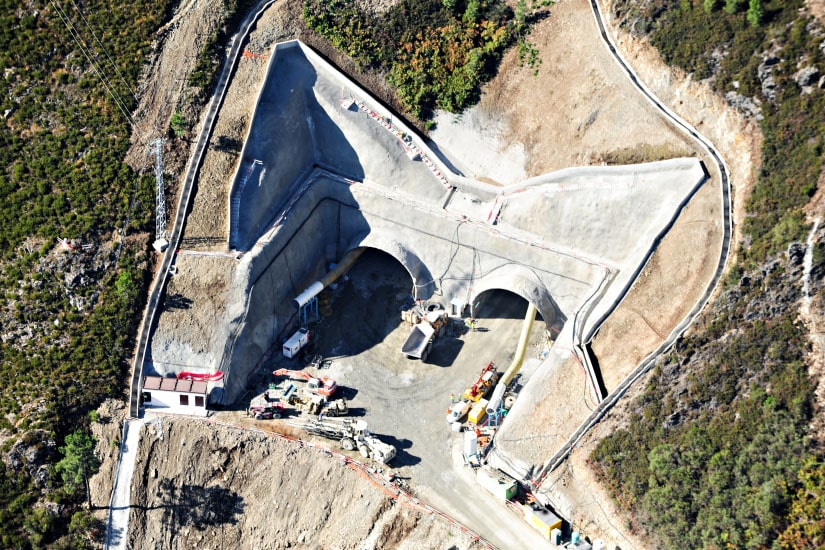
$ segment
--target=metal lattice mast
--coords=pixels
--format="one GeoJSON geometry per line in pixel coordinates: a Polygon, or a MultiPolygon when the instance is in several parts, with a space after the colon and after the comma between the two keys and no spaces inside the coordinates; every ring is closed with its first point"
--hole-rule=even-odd
{"type": "Polygon", "coordinates": [[[158,241],[167,239],[167,225],[165,199],[164,188],[162,150],[166,139],[161,138],[157,138],[150,142],[150,151],[155,154],[156,158],[155,166],[156,186],[156,240],[158,241]]]}

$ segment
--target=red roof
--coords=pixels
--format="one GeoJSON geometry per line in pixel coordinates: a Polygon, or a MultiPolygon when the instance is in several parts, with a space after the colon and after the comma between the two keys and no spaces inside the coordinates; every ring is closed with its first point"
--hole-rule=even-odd
{"type": "Polygon", "coordinates": [[[174,378],[167,378],[156,376],[145,376],[143,382],[143,390],[157,390],[184,393],[207,394],[207,382],[203,381],[181,380],[174,378]]]}

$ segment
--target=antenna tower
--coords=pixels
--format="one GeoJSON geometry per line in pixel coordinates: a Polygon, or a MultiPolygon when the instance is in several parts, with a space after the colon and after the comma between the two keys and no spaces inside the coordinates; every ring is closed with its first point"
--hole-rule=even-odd
{"type": "Polygon", "coordinates": [[[155,166],[156,188],[156,240],[153,246],[158,252],[162,252],[168,247],[167,232],[166,228],[167,224],[163,174],[163,167],[162,150],[166,139],[160,138],[156,138],[149,143],[151,153],[155,154],[156,159],[155,166]]]}

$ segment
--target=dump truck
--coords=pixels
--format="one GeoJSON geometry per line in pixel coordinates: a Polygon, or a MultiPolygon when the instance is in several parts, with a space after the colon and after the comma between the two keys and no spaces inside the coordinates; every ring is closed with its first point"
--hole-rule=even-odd
{"type": "Polygon", "coordinates": [[[307,391],[328,397],[334,394],[337,389],[337,383],[333,379],[326,377],[316,377],[304,371],[298,371],[286,369],[278,369],[272,372],[275,377],[285,376],[295,379],[301,379],[307,381],[307,391]]]}
{"type": "MultiPolygon", "coordinates": [[[[425,361],[432,349],[433,344],[436,338],[444,334],[449,318],[447,312],[443,309],[433,308],[424,315],[417,324],[413,324],[411,331],[406,341],[402,346],[402,353],[410,358],[415,358],[425,361]]],[[[413,317],[413,320],[418,319],[418,317],[413,317]]]]}
{"type": "Polygon", "coordinates": [[[382,464],[386,464],[396,456],[396,450],[394,446],[381,441],[370,433],[365,422],[361,420],[354,420],[346,419],[341,421],[323,420],[309,420],[302,423],[293,424],[309,433],[337,441],[344,450],[352,451],[357,449],[364,458],[371,458],[382,464]]]}

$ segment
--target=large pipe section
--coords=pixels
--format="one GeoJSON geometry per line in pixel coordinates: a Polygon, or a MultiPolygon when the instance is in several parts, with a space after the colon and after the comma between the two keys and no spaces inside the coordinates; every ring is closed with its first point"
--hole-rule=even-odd
{"type": "Polygon", "coordinates": [[[364,252],[365,248],[361,247],[352,250],[347,253],[335,267],[319,280],[314,282],[310,285],[295,298],[293,299],[292,304],[296,309],[299,309],[317,295],[325,288],[336,280],[352,266],[355,262],[364,252]]]}
{"type": "Polygon", "coordinates": [[[487,409],[488,414],[493,414],[497,412],[502,398],[507,387],[522,366],[528,343],[531,329],[536,317],[537,310],[532,302],[528,302],[528,306],[523,325],[516,352],[512,362],[510,366],[499,381],[488,404],[487,409]]]}

